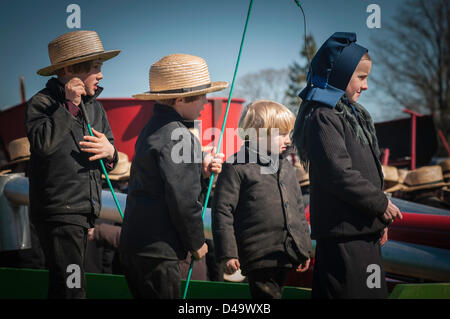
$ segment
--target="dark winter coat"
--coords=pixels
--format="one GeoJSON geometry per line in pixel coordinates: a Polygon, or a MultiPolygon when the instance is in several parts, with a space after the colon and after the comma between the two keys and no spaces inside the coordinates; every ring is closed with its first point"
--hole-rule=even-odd
{"type": "Polygon", "coordinates": [[[372,123],[370,119],[361,120],[361,112],[358,112],[358,123],[364,127],[360,134],[365,134],[365,139],[357,138],[354,128],[337,108],[331,108],[318,102],[310,102],[313,109],[310,119],[305,122],[305,144],[310,163],[310,206],[311,238],[316,239],[333,237],[338,238],[380,233],[386,225],[381,218],[388,205],[388,199],[382,190],[383,184],[383,175],[377,152],[376,138],[371,138],[367,133],[375,131],[366,125],[372,123]]]}
{"type": "Polygon", "coordinates": [[[199,141],[188,129],[188,125],[183,119],[172,107],[156,104],[153,115],[142,131],[136,143],[135,150],[135,156],[132,162],[125,215],[122,227],[119,249],[126,254],[136,254],[156,258],[176,260],[182,260],[186,258],[188,251],[198,250],[205,242],[202,215],[202,203],[199,199],[202,191],[202,185],[201,164],[201,147],[199,141]],[[177,159],[172,157],[177,153],[187,157],[187,161],[177,163],[177,159]],[[190,149],[181,150],[182,141],[186,142],[190,149]],[[172,140],[172,134],[178,131],[184,135],[175,134],[172,140]]]}
{"type": "MultiPolygon", "coordinates": [[[[30,143],[31,156],[29,164],[30,196],[31,215],[33,219],[46,219],[49,215],[62,214],[92,214],[99,215],[101,206],[102,174],[99,161],[88,161],[93,154],[81,151],[79,143],[84,140],[84,136],[89,134],[84,118],[80,116],[74,118],[65,106],[65,93],[64,86],[57,78],[52,78],[47,83],[46,87],[31,98],[27,103],[25,124],[28,138],[30,143]]],[[[83,98],[88,116],[94,129],[105,134],[110,143],[114,145],[114,138],[103,107],[96,99],[103,89],[99,87],[94,96],[88,96],[83,98]]],[[[116,152],[114,165],[109,169],[113,169],[117,162],[118,157],[116,152]]]]}
{"type": "Polygon", "coordinates": [[[304,262],[311,254],[312,249],[308,224],[305,218],[301,192],[293,166],[286,158],[280,158],[278,170],[271,174],[261,174],[261,168],[267,165],[258,154],[258,160],[252,163],[248,155],[252,150],[246,145],[235,155],[233,164],[224,163],[221,174],[219,174],[215,191],[212,209],[212,227],[216,256],[219,261],[225,261],[231,258],[238,258],[244,275],[255,269],[275,267],[288,265],[292,267],[304,262]],[[245,152],[245,163],[240,163],[240,159],[245,152]]]}

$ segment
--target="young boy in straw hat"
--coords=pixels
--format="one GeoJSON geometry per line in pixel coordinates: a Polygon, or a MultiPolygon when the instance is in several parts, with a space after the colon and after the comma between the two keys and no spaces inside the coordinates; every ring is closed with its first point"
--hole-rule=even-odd
{"type": "Polygon", "coordinates": [[[206,62],[202,58],[185,54],[175,54],[164,57],[150,67],[150,92],[133,96],[138,99],[156,100],[153,116],[143,129],[136,143],[135,156],[132,162],[125,216],[122,227],[119,250],[125,267],[125,276],[132,294],[137,298],[180,298],[180,275],[179,260],[185,260],[189,251],[196,260],[200,259],[207,253],[202,218],[202,191],[206,190],[211,172],[220,173],[223,154],[209,154],[202,159],[200,141],[189,131],[190,123],[199,117],[206,101],[206,93],[221,90],[227,87],[227,82],[211,82],[206,62]]]}
{"type": "Polygon", "coordinates": [[[260,100],[250,104],[242,115],[239,126],[243,130],[244,144],[239,152],[223,165],[223,172],[218,176],[212,208],[212,228],[215,248],[218,260],[224,263],[224,271],[230,275],[242,267],[242,274],[248,276],[250,291],[253,298],[260,299],[272,298],[281,299],[282,289],[287,279],[288,271],[293,268],[303,272],[308,269],[312,249],[308,224],[305,218],[302,195],[293,166],[287,157],[291,153],[290,136],[295,120],[294,114],[281,104],[266,100],[260,100]],[[270,172],[265,170],[269,166],[277,168],[270,172]],[[278,160],[277,164],[271,162],[278,160]]]}
{"type": "Polygon", "coordinates": [[[43,76],[58,75],[48,81],[45,88],[32,97],[27,104],[26,113],[26,129],[30,144],[31,155],[30,164],[30,202],[31,218],[35,223],[44,252],[49,269],[49,298],[85,298],[85,286],[84,263],[88,229],[92,227],[95,217],[99,215],[101,204],[101,168],[98,159],[104,159],[108,170],[113,169],[117,161],[117,153],[113,145],[113,136],[103,107],[96,99],[103,89],[98,85],[103,76],[101,72],[102,62],[117,55],[120,51],[105,51],[96,31],[76,31],[61,35],[49,43],[48,48],[51,65],[41,69],[37,73],[43,76]],[[95,136],[91,137],[79,106],[83,102],[95,136]],[[77,278],[70,283],[68,278],[73,272],[77,278]]]}

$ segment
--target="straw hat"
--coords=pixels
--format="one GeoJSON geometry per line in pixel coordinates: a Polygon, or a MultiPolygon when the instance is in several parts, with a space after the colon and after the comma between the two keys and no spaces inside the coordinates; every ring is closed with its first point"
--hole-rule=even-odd
{"type": "MultiPolygon", "coordinates": [[[[120,152],[118,152],[118,162],[115,168],[111,171],[108,174],[109,179],[113,181],[123,181],[129,179],[130,173],[131,164],[129,161],[127,154],[120,152]]],[[[101,175],[103,179],[106,179],[105,175],[101,175]]]]}
{"type": "Polygon", "coordinates": [[[67,66],[87,61],[99,59],[105,61],[114,57],[120,53],[120,50],[113,50],[105,52],[101,41],[98,35],[95,31],[74,31],[61,35],[49,43],[48,49],[51,65],[37,71],[38,74],[44,76],[49,76],[55,74],[56,71],[67,66]]]}
{"type": "Polygon", "coordinates": [[[2,166],[0,166],[0,168],[7,168],[15,164],[17,164],[23,162],[29,161],[31,153],[30,152],[30,145],[29,141],[27,137],[23,137],[23,138],[16,139],[10,142],[8,146],[9,155],[11,160],[9,162],[2,166]]]}
{"type": "Polygon", "coordinates": [[[294,166],[296,173],[297,180],[302,188],[304,186],[309,186],[310,184],[309,178],[309,174],[305,171],[302,165],[298,162],[299,161],[295,162],[294,166]]]}
{"type": "Polygon", "coordinates": [[[226,82],[211,82],[207,65],[204,59],[199,57],[186,54],[173,54],[162,58],[151,66],[149,76],[150,91],[145,93],[133,95],[134,98],[144,100],[161,100],[200,95],[225,89],[229,84],[226,82]]]}
{"type": "Polygon", "coordinates": [[[447,160],[444,160],[439,164],[442,168],[444,178],[450,178],[450,159],[445,159],[447,160]]]}
{"type": "Polygon", "coordinates": [[[382,169],[384,178],[384,184],[385,188],[384,192],[389,193],[391,193],[395,191],[400,190],[406,188],[399,181],[399,173],[397,167],[394,166],[382,165],[382,169]]]}
{"type": "Polygon", "coordinates": [[[438,164],[433,166],[425,166],[415,170],[409,172],[405,179],[404,184],[408,187],[404,190],[407,192],[424,189],[428,189],[439,188],[448,185],[448,183],[445,183],[443,178],[442,169],[438,164]]]}

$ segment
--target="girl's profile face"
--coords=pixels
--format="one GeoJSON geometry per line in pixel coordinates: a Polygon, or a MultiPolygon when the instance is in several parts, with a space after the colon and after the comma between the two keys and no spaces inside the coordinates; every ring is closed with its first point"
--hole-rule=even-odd
{"type": "Polygon", "coordinates": [[[360,96],[361,92],[368,89],[367,81],[372,65],[372,61],[365,59],[360,61],[351,78],[346,89],[345,94],[348,99],[350,103],[355,103],[360,96]]]}

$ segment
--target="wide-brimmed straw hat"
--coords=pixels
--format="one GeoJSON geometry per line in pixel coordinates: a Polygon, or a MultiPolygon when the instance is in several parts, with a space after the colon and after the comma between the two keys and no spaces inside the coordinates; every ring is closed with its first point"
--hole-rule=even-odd
{"type": "Polygon", "coordinates": [[[450,159],[445,159],[447,160],[444,160],[439,164],[442,168],[444,178],[450,178],[450,159]]]}
{"type": "Polygon", "coordinates": [[[297,180],[301,187],[305,186],[309,186],[310,184],[309,176],[308,172],[306,172],[303,166],[298,162],[299,161],[295,162],[294,167],[296,172],[296,176],[297,180]]]}
{"type": "MultiPolygon", "coordinates": [[[[127,155],[127,154],[120,152],[118,152],[118,162],[115,168],[111,171],[108,174],[109,179],[113,181],[124,181],[129,179],[130,173],[131,164],[127,155]]],[[[105,175],[102,175],[102,178],[105,179],[105,175]]]]}
{"type": "Polygon", "coordinates": [[[51,65],[37,71],[38,74],[44,76],[49,76],[55,74],[56,71],[67,66],[91,60],[101,59],[101,60],[105,61],[114,57],[120,53],[120,50],[104,51],[102,43],[98,35],[95,31],[74,31],[61,35],[49,43],[48,49],[51,65]]]}
{"type": "Polygon", "coordinates": [[[223,81],[219,82],[211,82],[207,64],[203,58],[186,54],[173,54],[162,58],[151,66],[149,76],[150,91],[145,93],[133,95],[134,98],[144,100],[161,100],[200,95],[225,89],[229,84],[223,81]]]}
{"type": "Polygon", "coordinates": [[[19,163],[29,161],[31,153],[30,152],[30,145],[29,141],[27,137],[23,137],[23,138],[16,139],[12,141],[8,144],[8,149],[10,157],[10,161],[4,165],[0,166],[0,169],[5,169],[19,163]]]}
{"type": "Polygon", "coordinates": [[[441,166],[437,165],[433,166],[425,166],[415,170],[409,172],[405,179],[404,184],[408,187],[404,190],[407,192],[418,190],[440,188],[449,184],[445,183],[444,180],[441,166]]]}
{"type": "Polygon", "coordinates": [[[393,185],[398,183],[399,179],[399,176],[397,167],[394,166],[382,165],[382,169],[384,177],[384,181],[387,186],[393,186],[393,185]]]}

